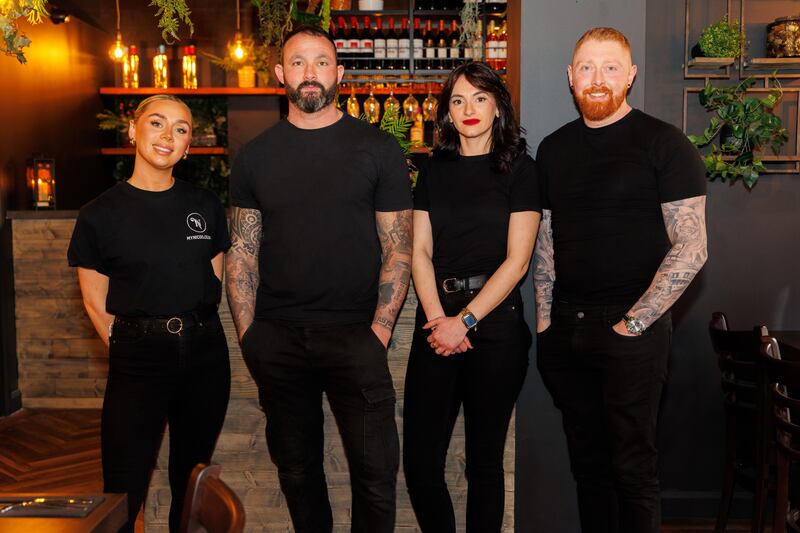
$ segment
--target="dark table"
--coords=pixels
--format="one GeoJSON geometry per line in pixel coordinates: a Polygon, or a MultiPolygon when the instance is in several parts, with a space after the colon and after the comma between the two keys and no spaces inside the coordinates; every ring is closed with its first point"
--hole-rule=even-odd
{"type": "MultiPolygon", "coordinates": [[[[127,522],[127,502],[125,494],[107,494],[101,494],[106,498],[101,504],[90,512],[86,517],[78,518],[52,517],[6,517],[0,518],[0,533],[116,533],[127,522]]],[[[87,496],[78,494],[71,494],[39,493],[34,494],[24,493],[0,493],[0,500],[4,497],[24,497],[29,498],[42,497],[87,496]]]]}
{"type": "Polygon", "coordinates": [[[780,343],[784,343],[797,350],[800,351],[800,331],[774,331],[770,330],[770,335],[776,338],[780,343]]]}

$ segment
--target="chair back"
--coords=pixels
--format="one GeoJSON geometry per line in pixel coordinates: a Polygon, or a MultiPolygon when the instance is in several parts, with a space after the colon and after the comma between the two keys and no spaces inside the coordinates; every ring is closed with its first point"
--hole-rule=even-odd
{"type": "Polygon", "coordinates": [[[200,463],[193,469],[187,490],[181,524],[181,533],[240,533],[244,530],[245,517],[244,510],[241,502],[233,490],[219,478],[221,469],[219,465],[208,465],[200,463]]]}

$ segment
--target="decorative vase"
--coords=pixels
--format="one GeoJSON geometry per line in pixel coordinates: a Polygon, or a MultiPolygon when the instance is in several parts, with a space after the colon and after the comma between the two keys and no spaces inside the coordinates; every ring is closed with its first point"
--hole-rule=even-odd
{"type": "Polygon", "coordinates": [[[251,66],[246,66],[241,68],[237,70],[238,78],[238,84],[240,88],[255,88],[255,69],[251,66]]]}

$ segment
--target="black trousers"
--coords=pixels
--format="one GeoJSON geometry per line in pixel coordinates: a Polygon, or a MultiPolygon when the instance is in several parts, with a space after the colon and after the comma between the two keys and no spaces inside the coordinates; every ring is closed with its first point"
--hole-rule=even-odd
{"type": "MultiPolygon", "coordinates": [[[[492,533],[501,531],[504,511],[504,480],[503,457],[507,431],[511,415],[528,367],[528,350],[533,339],[523,317],[522,301],[516,291],[479,323],[476,331],[468,334],[474,348],[464,353],[444,357],[432,351],[426,339],[430,332],[421,328],[427,322],[422,306],[418,307],[415,331],[406,374],[404,412],[404,471],[410,499],[421,529],[427,533],[447,533],[456,531],[454,510],[444,477],[446,457],[453,429],[460,407],[464,409],[466,468],[468,490],[466,523],[468,532],[492,533]]],[[[476,291],[439,295],[447,316],[455,315],[473,298],[476,291]]]]}
{"type": "Polygon", "coordinates": [[[394,530],[396,479],[399,461],[399,441],[395,421],[395,393],[387,362],[386,349],[367,323],[318,327],[267,320],[256,320],[243,337],[242,348],[245,360],[258,386],[260,402],[267,419],[266,436],[270,457],[277,467],[281,488],[287,501],[294,528],[299,533],[327,533],[332,531],[332,516],[323,464],[324,447],[322,393],[326,394],[340,432],[349,465],[352,491],[352,531],[363,533],[390,533],[394,530]]]}
{"type": "Polygon", "coordinates": [[[577,484],[580,519],[583,532],[656,533],[660,530],[660,503],[656,438],[657,417],[663,385],[666,379],[672,327],[670,313],[665,314],[640,336],[628,337],[617,334],[612,329],[630,306],[582,306],[556,302],[552,309],[550,326],[537,337],[538,367],[545,385],[561,413],[568,446],[572,472],[577,484]]]}
{"type": "Polygon", "coordinates": [[[169,526],[172,533],[178,531],[187,486],[191,471],[197,463],[210,461],[226,412],[230,389],[230,369],[226,339],[218,315],[213,315],[200,325],[184,329],[180,335],[144,330],[138,327],[115,325],[110,342],[109,373],[102,412],[101,446],[105,492],[128,494],[128,523],[120,531],[133,533],[136,515],[144,501],[167,421],[170,440],[169,477],[172,499],[169,515],[169,526]]]}

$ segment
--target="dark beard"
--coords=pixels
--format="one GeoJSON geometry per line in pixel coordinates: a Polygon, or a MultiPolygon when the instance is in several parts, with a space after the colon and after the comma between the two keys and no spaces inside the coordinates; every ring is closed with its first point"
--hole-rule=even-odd
{"type": "Polygon", "coordinates": [[[614,114],[621,106],[625,98],[625,93],[614,94],[606,87],[591,87],[584,90],[583,94],[573,93],[573,96],[583,118],[595,122],[603,120],[614,114]],[[604,92],[612,97],[600,102],[594,102],[590,100],[588,94],[592,92],[604,92]]]}
{"type": "Polygon", "coordinates": [[[314,81],[304,81],[296,87],[292,87],[288,85],[285,86],[285,90],[288,100],[296,105],[302,111],[306,113],[314,113],[324,108],[332,103],[337,93],[337,84],[334,83],[331,87],[326,89],[321,83],[314,81]],[[320,89],[320,93],[311,93],[303,94],[302,89],[306,87],[316,87],[320,89]]]}

